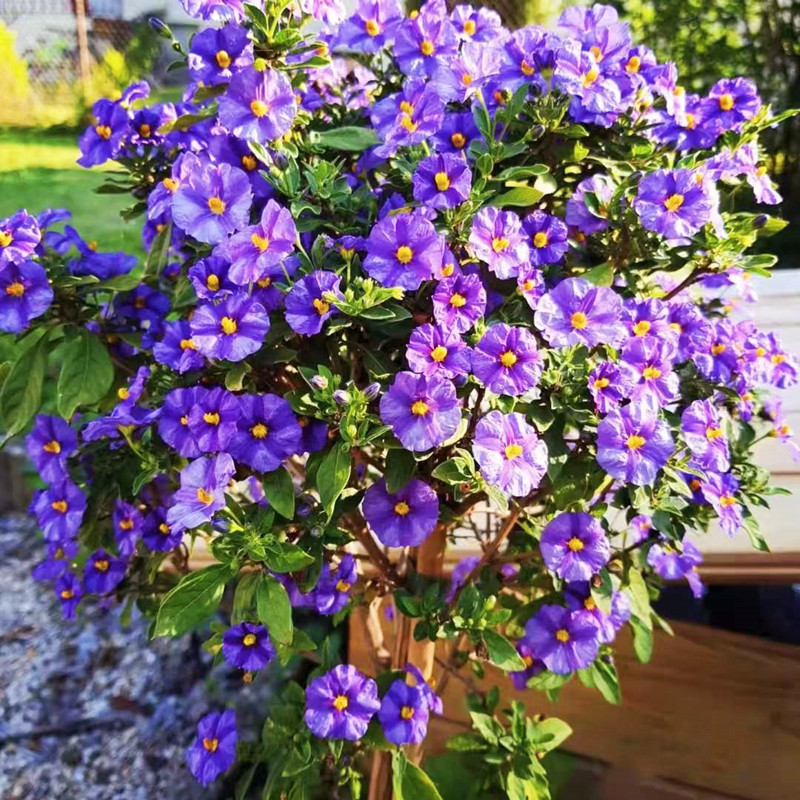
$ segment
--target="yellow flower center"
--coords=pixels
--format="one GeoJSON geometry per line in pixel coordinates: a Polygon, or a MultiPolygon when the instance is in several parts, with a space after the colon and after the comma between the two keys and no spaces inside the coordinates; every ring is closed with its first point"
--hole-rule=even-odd
{"type": "Polygon", "coordinates": [[[584,87],[590,86],[597,81],[600,73],[598,67],[592,67],[588,72],[583,75],[582,79],[582,83],[584,87]]]}
{"type": "Polygon", "coordinates": [[[410,512],[410,507],[406,501],[400,501],[394,505],[394,509],[395,513],[400,516],[407,516],[410,512]]]}
{"type": "Polygon", "coordinates": [[[451,263],[443,265],[441,272],[443,277],[449,277],[453,275],[455,271],[455,264],[451,263]]]}
{"type": "Polygon", "coordinates": [[[570,322],[573,329],[577,330],[581,330],[586,328],[588,321],[587,317],[585,313],[580,311],[577,311],[572,314],[570,318],[570,322]]]}
{"type": "Polygon", "coordinates": [[[599,390],[607,388],[610,384],[610,380],[606,377],[602,377],[596,379],[593,383],[594,388],[599,390]]]}
{"type": "Polygon", "coordinates": [[[246,647],[251,647],[256,644],[257,640],[257,636],[252,633],[247,633],[242,640],[242,644],[246,647]]]}
{"type": "Polygon", "coordinates": [[[251,242],[259,252],[263,253],[269,248],[270,244],[270,238],[261,236],[257,233],[253,233],[251,236],[251,242]]]}
{"type": "Polygon", "coordinates": [[[125,387],[120,387],[117,391],[118,398],[124,401],[130,398],[130,394],[129,390],[125,387]]]}
{"type": "Polygon", "coordinates": [[[214,274],[209,274],[206,279],[206,284],[207,288],[211,291],[217,291],[220,287],[220,280],[218,276],[214,274]]]}
{"type": "Polygon", "coordinates": [[[268,276],[261,279],[256,282],[259,287],[263,289],[268,288],[271,284],[272,278],[268,276]]]}
{"type": "Polygon", "coordinates": [[[254,156],[246,154],[242,156],[241,161],[243,167],[248,171],[254,171],[257,167],[258,162],[254,156]]]}
{"type": "Polygon", "coordinates": [[[403,115],[400,125],[410,133],[414,133],[418,128],[418,124],[414,122],[412,118],[407,115],[403,115]]]}
{"type": "Polygon", "coordinates": [[[430,356],[432,360],[438,363],[443,362],[446,358],[448,354],[448,349],[441,345],[437,345],[430,353],[430,356]]]}
{"type": "Polygon", "coordinates": [[[207,412],[202,415],[204,420],[207,424],[215,426],[219,424],[220,420],[220,416],[218,412],[207,412]]]}
{"type": "Polygon", "coordinates": [[[43,450],[48,453],[59,454],[61,451],[61,447],[60,443],[56,440],[51,440],[43,445],[43,450]]]}
{"type": "Polygon", "coordinates": [[[133,529],[134,525],[133,520],[127,518],[120,521],[119,525],[122,530],[129,531],[133,529]]]}
{"type": "Polygon", "coordinates": [[[25,291],[25,287],[22,283],[18,281],[14,281],[7,286],[5,290],[8,295],[14,297],[18,298],[23,296],[25,291]]]}
{"type": "Polygon", "coordinates": [[[365,24],[365,30],[368,35],[372,37],[377,36],[381,31],[380,24],[374,19],[368,19],[365,24]]]}
{"type": "Polygon", "coordinates": [[[188,425],[188,415],[182,415],[179,420],[181,425],[186,426],[188,425]]]}
{"type": "Polygon", "coordinates": [[[639,336],[643,336],[647,334],[651,329],[652,325],[650,321],[646,320],[642,320],[633,325],[633,331],[634,335],[639,336]]]}
{"type": "Polygon", "coordinates": [[[203,738],[202,742],[204,749],[211,753],[215,753],[218,748],[218,739],[214,738],[203,738]]]}
{"type": "Polygon", "coordinates": [[[529,279],[524,280],[521,286],[522,290],[527,292],[531,291],[535,288],[535,284],[534,280],[529,278],[529,279]]]}
{"type": "Polygon", "coordinates": [[[230,67],[232,60],[230,56],[227,51],[223,50],[218,50],[215,56],[215,59],[217,64],[220,69],[226,69],[230,67]]]}
{"type": "Polygon", "coordinates": [[[337,711],[341,712],[348,708],[349,701],[347,697],[343,695],[338,695],[333,702],[333,706],[337,711]]]}
{"type": "Polygon", "coordinates": [[[262,439],[266,437],[268,433],[268,427],[262,423],[258,422],[251,429],[251,433],[253,437],[258,439],[262,439]]]}
{"type": "Polygon", "coordinates": [[[64,500],[56,500],[51,503],[51,507],[57,512],[63,514],[68,510],[68,503],[64,500]]]}
{"type": "Polygon", "coordinates": [[[737,501],[732,495],[728,494],[723,494],[720,498],[720,505],[724,508],[726,508],[737,505],[737,501]]]}
{"type": "Polygon", "coordinates": [[[168,535],[170,532],[170,526],[163,522],[159,524],[158,529],[163,535],[168,535]]]}
{"type": "Polygon", "coordinates": [[[226,204],[224,200],[216,196],[212,196],[208,201],[208,206],[211,212],[216,215],[220,215],[223,214],[226,208],[226,204]]]}
{"type": "Polygon", "coordinates": [[[786,358],[785,354],[773,354],[770,359],[773,364],[778,365],[785,362],[786,358]]]}
{"type": "Polygon", "coordinates": [[[710,441],[723,437],[723,430],[719,427],[714,427],[710,426],[706,428],[706,438],[710,441]]]}
{"type": "Polygon", "coordinates": [[[403,264],[408,264],[412,259],[414,254],[412,249],[406,245],[401,245],[396,252],[396,257],[399,262],[403,264]]]}
{"type": "Polygon", "coordinates": [[[415,711],[412,707],[408,706],[403,706],[401,709],[400,715],[403,720],[407,721],[411,720],[414,716],[415,711]]]}
{"type": "Polygon", "coordinates": [[[573,552],[579,552],[583,550],[585,546],[582,540],[575,536],[573,536],[568,540],[567,545],[568,549],[573,552]]]}
{"type": "Polygon", "coordinates": [[[151,125],[145,123],[139,126],[139,135],[143,138],[149,138],[152,133],[151,125]]]}
{"type": "Polygon", "coordinates": [[[463,31],[466,35],[471,36],[475,35],[476,29],[476,25],[475,21],[471,19],[467,19],[463,25],[463,31]]]}
{"type": "Polygon", "coordinates": [[[428,405],[425,401],[421,400],[416,400],[412,405],[410,411],[416,416],[423,416],[428,413],[429,409],[428,405]]]}
{"type": "Polygon", "coordinates": [[[60,592],[60,597],[65,600],[73,599],[74,595],[74,591],[67,589],[65,589],[60,592]]]}
{"type": "Polygon", "coordinates": [[[171,177],[167,177],[162,180],[162,183],[165,188],[173,194],[179,187],[179,181],[171,177]]]}
{"type": "Polygon", "coordinates": [[[535,72],[534,68],[527,60],[523,59],[520,65],[520,69],[525,76],[530,76],[535,72]]]}
{"type": "Polygon", "coordinates": [[[330,305],[319,298],[315,298],[312,302],[312,305],[316,311],[319,316],[322,316],[329,312],[330,308],[330,305]]]}
{"type": "Polygon", "coordinates": [[[11,232],[7,231],[0,231],[0,247],[5,248],[9,246],[13,240],[13,236],[11,232]]]}
{"type": "Polygon", "coordinates": [[[430,56],[434,54],[435,50],[433,43],[429,40],[423,40],[420,46],[420,51],[424,57],[430,56]]]}
{"type": "Polygon", "coordinates": [[[94,565],[95,569],[99,571],[104,573],[108,571],[110,565],[108,560],[105,559],[95,560],[94,565]]]}
{"type": "Polygon", "coordinates": [[[454,293],[450,298],[449,303],[452,307],[456,308],[460,308],[467,304],[466,298],[462,294],[458,293],[454,293]]]}
{"type": "Polygon", "coordinates": [[[590,596],[584,600],[584,607],[586,610],[593,611],[596,609],[596,603],[594,599],[590,596]]]}
{"type": "Polygon", "coordinates": [[[627,439],[626,444],[629,449],[633,450],[637,450],[644,446],[646,442],[645,438],[640,435],[636,434],[631,434],[627,439]]]}
{"type": "Polygon", "coordinates": [[[648,366],[643,370],[642,375],[645,380],[654,380],[659,378],[662,374],[661,370],[656,367],[652,366],[648,366]]]}
{"type": "Polygon", "coordinates": [[[676,212],[680,209],[684,202],[684,195],[676,193],[667,198],[664,202],[664,205],[667,210],[671,212],[676,212]]]}
{"type": "Polygon", "coordinates": [[[639,72],[641,65],[641,60],[639,56],[634,55],[630,58],[626,64],[625,68],[628,73],[635,74],[639,72]]]}
{"type": "Polygon", "coordinates": [[[493,250],[497,253],[504,252],[510,245],[509,240],[504,237],[494,237],[491,245],[493,250]]]}
{"type": "Polygon", "coordinates": [[[202,488],[198,488],[196,491],[196,494],[198,501],[205,505],[210,505],[214,499],[213,495],[202,488]]]}
{"type": "Polygon", "coordinates": [[[535,234],[533,238],[533,243],[535,247],[539,249],[543,248],[548,245],[549,239],[548,235],[545,231],[540,231],[535,234]]]}
{"type": "Polygon", "coordinates": [[[182,351],[189,350],[197,350],[197,346],[192,339],[182,339],[180,342],[180,347],[182,351]]]}
{"type": "Polygon", "coordinates": [[[518,359],[517,355],[510,350],[508,350],[500,355],[499,360],[503,367],[509,368],[513,366],[517,363],[518,359]]]}
{"type": "Polygon", "coordinates": [[[522,455],[523,451],[522,446],[516,443],[508,444],[504,449],[504,454],[507,460],[513,460],[517,458],[522,455]]]}
{"type": "Polygon", "coordinates": [[[530,668],[533,664],[533,657],[529,655],[526,655],[521,657],[524,664],[525,664],[526,668],[530,668]]]}
{"type": "Polygon", "coordinates": [[[729,93],[725,93],[720,95],[718,100],[720,109],[723,111],[728,111],[732,110],[735,104],[734,97],[729,93]]]}
{"type": "Polygon", "coordinates": [[[237,332],[238,326],[235,320],[227,316],[223,316],[221,320],[220,325],[222,332],[227,335],[231,335],[237,332]]]}
{"type": "Polygon", "coordinates": [[[344,580],[340,579],[335,586],[336,590],[343,593],[349,592],[351,588],[351,584],[344,580]]]}
{"type": "Polygon", "coordinates": [[[592,46],[589,50],[589,52],[598,63],[602,60],[602,52],[598,46],[592,46]]]}
{"type": "Polygon", "coordinates": [[[692,131],[696,126],[696,119],[695,115],[691,113],[686,113],[686,127],[692,131]]]}
{"type": "Polygon", "coordinates": [[[462,75],[462,85],[469,87],[473,82],[473,76],[467,72],[462,75]]]}
{"type": "Polygon", "coordinates": [[[441,171],[436,173],[434,177],[434,181],[436,186],[439,191],[446,191],[450,186],[450,180],[448,176],[445,172],[441,171]]]}
{"type": "Polygon", "coordinates": [[[466,144],[466,139],[464,135],[460,132],[456,132],[451,135],[451,144],[457,149],[462,149],[466,144]]]}
{"type": "Polygon", "coordinates": [[[95,130],[96,134],[102,139],[107,140],[111,138],[112,132],[111,128],[106,125],[96,125],[95,130]]]}
{"type": "Polygon", "coordinates": [[[726,351],[727,347],[724,343],[716,343],[711,348],[711,353],[714,355],[721,355],[726,351]]]}
{"type": "Polygon", "coordinates": [[[263,101],[257,99],[250,102],[250,109],[253,115],[259,118],[266,116],[270,110],[269,104],[263,101]]]}
{"type": "Polygon", "coordinates": [[[555,637],[558,641],[562,643],[567,643],[570,639],[570,634],[566,629],[562,628],[556,631],[555,637]]]}
{"type": "Polygon", "coordinates": [[[400,111],[409,116],[413,115],[414,109],[413,104],[408,101],[404,100],[400,102],[400,111]]]}

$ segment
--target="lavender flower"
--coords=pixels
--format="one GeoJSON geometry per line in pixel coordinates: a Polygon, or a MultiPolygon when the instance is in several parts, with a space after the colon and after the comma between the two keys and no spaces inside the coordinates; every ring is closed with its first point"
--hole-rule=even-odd
{"type": "Polygon", "coordinates": [[[594,575],[608,562],[611,552],[610,544],[598,519],[586,513],[570,513],[564,512],[553,518],[543,530],[540,542],[540,548],[546,567],[560,578],[569,581],[588,581],[594,575]]]}
{"type": "Polygon", "coordinates": [[[382,544],[391,547],[420,546],[433,531],[438,520],[439,506],[436,494],[430,486],[418,479],[412,478],[406,485],[394,493],[389,493],[384,478],[372,485],[365,494],[363,502],[363,514],[370,527],[382,544]]]}
{"type": "Polygon", "coordinates": [[[306,689],[306,699],[305,722],[313,734],[320,738],[332,738],[356,741],[362,738],[366,732],[370,720],[380,708],[377,686],[373,680],[365,676],[351,665],[339,665],[320,677],[313,679],[306,689]]]}

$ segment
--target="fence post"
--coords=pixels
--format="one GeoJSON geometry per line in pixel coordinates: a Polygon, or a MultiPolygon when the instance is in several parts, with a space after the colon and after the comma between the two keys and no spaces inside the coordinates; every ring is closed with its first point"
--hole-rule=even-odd
{"type": "Polygon", "coordinates": [[[86,4],[86,0],[74,0],[75,4],[75,10],[77,41],[79,54],[79,73],[84,96],[88,97],[89,89],[90,65],[90,55],[88,43],[86,4]]]}

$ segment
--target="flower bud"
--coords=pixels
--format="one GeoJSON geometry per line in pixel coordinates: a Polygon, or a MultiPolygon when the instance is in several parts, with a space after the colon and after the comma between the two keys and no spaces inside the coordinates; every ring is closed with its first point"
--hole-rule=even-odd
{"type": "Polygon", "coordinates": [[[379,383],[373,382],[366,387],[363,391],[364,397],[369,401],[373,400],[379,395],[381,387],[379,383]]]}
{"type": "Polygon", "coordinates": [[[349,402],[350,397],[347,391],[340,389],[333,392],[333,397],[334,401],[338,404],[343,405],[349,402]]]}
{"type": "Polygon", "coordinates": [[[311,378],[310,382],[313,388],[320,390],[326,389],[328,385],[328,381],[324,376],[316,375],[311,378]]]}
{"type": "Polygon", "coordinates": [[[170,41],[174,39],[173,34],[169,26],[157,17],[151,16],[148,20],[149,27],[158,35],[170,41]]]}
{"type": "Polygon", "coordinates": [[[759,214],[753,221],[753,228],[758,229],[763,228],[767,223],[769,219],[769,216],[765,214],[759,214]]]}

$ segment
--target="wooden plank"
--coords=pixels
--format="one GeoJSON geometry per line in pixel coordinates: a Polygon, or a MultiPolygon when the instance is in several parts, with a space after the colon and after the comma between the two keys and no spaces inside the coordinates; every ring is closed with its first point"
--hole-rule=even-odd
{"type": "MultiPolygon", "coordinates": [[[[800,648],[688,624],[675,623],[676,637],[658,635],[653,662],[641,666],[635,659],[628,634],[621,635],[616,660],[623,693],[623,705],[613,706],[575,680],[563,690],[559,704],[551,704],[539,692],[517,692],[497,672],[487,678],[485,688],[499,681],[504,703],[516,698],[526,703],[530,711],[556,715],[566,720],[576,731],[569,741],[569,751],[644,775],[728,796],[750,800],[787,800],[800,796],[800,648]]],[[[454,678],[446,684],[444,699],[447,718],[433,727],[430,741],[435,752],[468,719],[464,702],[464,686],[454,678]]],[[[366,672],[372,671],[364,638],[350,634],[350,661],[366,672]]]]}

